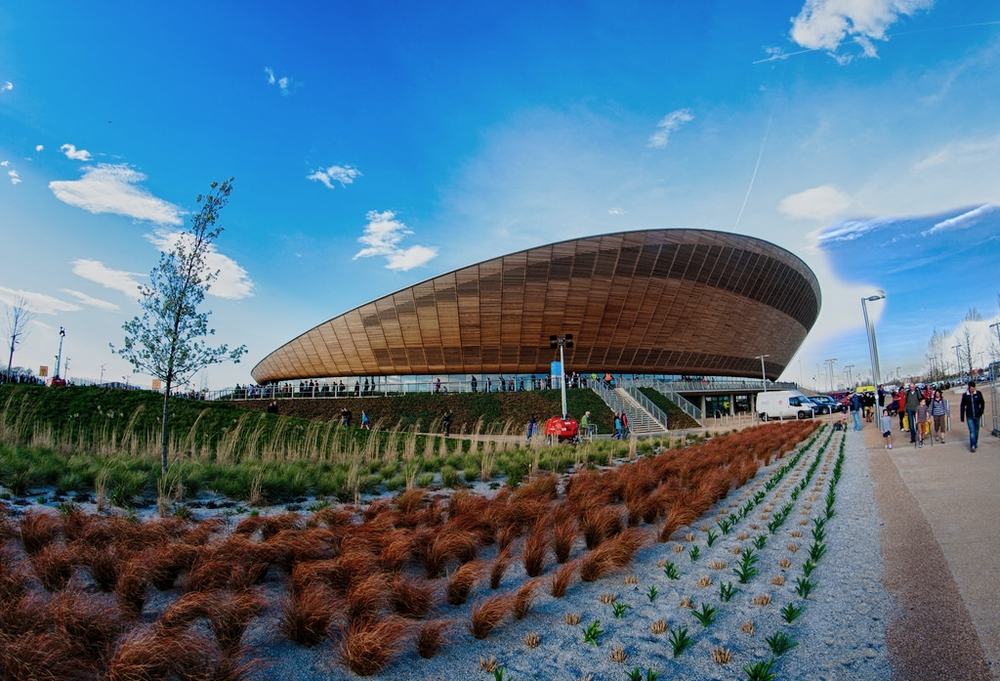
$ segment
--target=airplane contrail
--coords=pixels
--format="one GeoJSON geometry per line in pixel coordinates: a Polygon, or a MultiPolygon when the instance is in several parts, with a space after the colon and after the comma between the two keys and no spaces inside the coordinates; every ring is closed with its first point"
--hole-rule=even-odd
{"type": "Polygon", "coordinates": [[[768,139],[774,112],[774,106],[772,105],[763,137],[762,138],[758,153],[750,180],[741,206],[734,224],[734,230],[739,226],[750,197],[757,176],[765,146],[768,139]]]}
{"type": "MultiPolygon", "coordinates": [[[[990,21],[970,23],[946,26],[930,27],[925,28],[886,34],[885,39],[916,34],[949,30],[1000,25],[1000,20],[990,20],[990,21]]],[[[822,48],[808,48],[799,51],[775,54],[752,61],[750,65],[755,65],[759,64],[785,60],[791,57],[813,52],[822,51],[822,48]]]]}

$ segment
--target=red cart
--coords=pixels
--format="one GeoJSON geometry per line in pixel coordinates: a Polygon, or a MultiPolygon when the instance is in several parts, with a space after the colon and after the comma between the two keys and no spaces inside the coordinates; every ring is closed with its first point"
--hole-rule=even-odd
{"type": "Polygon", "coordinates": [[[577,442],[579,439],[579,424],[577,420],[570,418],[552,417],[545,421],[545,435],[559,442],[577,442]]]}

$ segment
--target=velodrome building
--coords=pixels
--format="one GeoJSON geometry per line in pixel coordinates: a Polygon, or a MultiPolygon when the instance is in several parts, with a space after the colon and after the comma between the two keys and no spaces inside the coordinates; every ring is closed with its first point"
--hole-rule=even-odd
{"type": "Polygon", "coordinates": [[[757,238],[715,231],[690,229],[660,229],[613,233],[558,242],[505,255],[448,272],[364,304],[321,323],[271,352],[251,372],[258,384],[317,378],[367,376],[464,376],[546,374],[557,353],[549,346],[552,335],[571,334],[575,342],[566,351],[566,370],[587,373],[761,377],[760,355],[765,355],[764,372],[769,379],[777,379],[817,319],[822,299],[816,276],[802,260],[786,250],[757,238]]]}

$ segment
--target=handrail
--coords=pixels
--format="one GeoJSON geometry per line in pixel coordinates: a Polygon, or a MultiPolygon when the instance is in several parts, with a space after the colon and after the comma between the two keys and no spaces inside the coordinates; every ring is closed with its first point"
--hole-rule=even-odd
{"type": "Polygon", "coordinates": [[[658,379],[637,379],[631,382],[636,386],[645,387],[649,387],[657,390],[673,401],[677,406],[689,416],[699,422],[705,419],[701,409],[672,389],[673,382],[669,382],[658,379]]]}
{"type": "Polygon", "coordinates": [[[669,431],[669,420],[667,414],[647,397],[640,392],[636,387],[623,385],[622,388],[627,395],[638,403],[640,407],[646,411],[653,420],[659,423],[665,430],[669,431]]]}

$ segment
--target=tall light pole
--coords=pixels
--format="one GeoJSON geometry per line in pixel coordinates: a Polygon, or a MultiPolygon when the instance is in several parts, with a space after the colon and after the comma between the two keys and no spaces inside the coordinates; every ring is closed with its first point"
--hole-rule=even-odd
{"type": "Polygon", "coordinates": [[[566,370],[564,356],[564,348],[573,348],[573,338],[572,334],[550,335],[550,348],[559,348],[560,366],[560,378],[562,417],[565,421],[568,415],[566,385],[566,370]]]}
{"type": "Polygon", "coordinates": [[[64,327],[60,326],[59,333],[59,349],[56,358],[55,370],[54,377],[59,379],[60,375],[60,368],[63,346],[63,342],[65,335],[65,331],[64,327]]]}
{"type": "Polygon", "coordinates": [[[1000,351],[1000,322],[995,322],[997,323],[990,324],[990,328],[994,329],[996,332],[998,340],[998,351],[1000,351]]]}
{"type": "Polygon", "coordinates": [[[100,365],[100,377],[99,382],[102,386],[103,384],[103,378],[105,370],[105,364],[101,364],[103,365],[100,365]]]}
{"type": "Polygon", "coordinates": [[[832,358],[825,360],[827,365],[827,373],[829,385],[829,389],[831,392],[835,390],[834,380],[835,382],[834,366],[837,360],[835,358],[832,358]]]}
{"type": "Polygon", "coordinates": [[[849,387],[853,387],[852,370],[855,365],[851,364],[846,364],[845,369],[847,373],[848,385],[849,387]]]}
{"type": "Polygon", "coordinates": [[[763,389],[766,393],[767,388],[765,368],[764,359],[770,356],[769,354],[762,354],[754,357],[757,359],[760,359],[761,365],[763,389]]]}
{"type": "Polygon", "coordinates": [[[962,345],[957,345],[952,348],[956,351],[956,358],[957,376],[960,381],[962,374],[961,357],[960,350],[962,345]]]}
{"type": "Polygon", "coordinates": [[[872,370],[873,383],[876,387],[881,384],[880,372],[876,338],[874,326],[870,320],[867,309],[867,303],[885,299],[885,292],[880,290],[877,294],[861,297],[861,303],[868,341],[869,347],[870,359],[872,370]]]}

